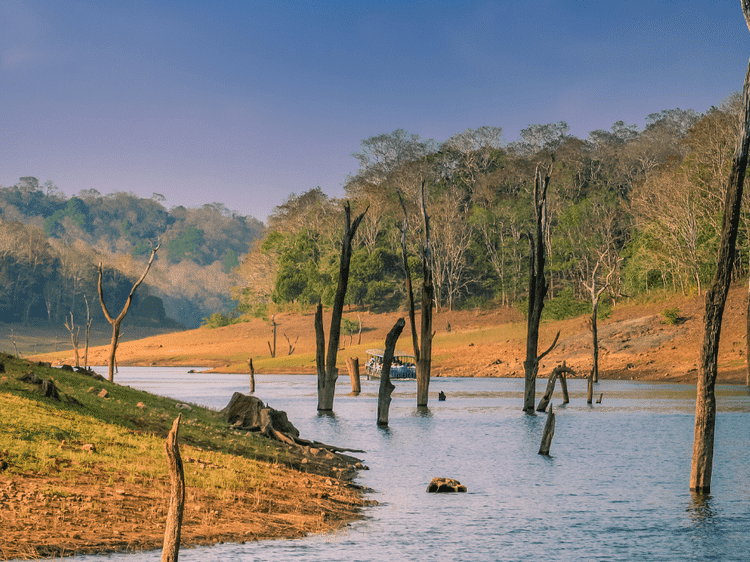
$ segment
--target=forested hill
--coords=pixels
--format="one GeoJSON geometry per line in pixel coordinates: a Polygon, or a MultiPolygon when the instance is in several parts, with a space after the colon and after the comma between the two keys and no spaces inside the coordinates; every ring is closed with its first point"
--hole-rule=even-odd
{"type": "Polygon", "coordinates": [[[162,204],[164,198],[156,193],[151,199],[140,198],[131,193],[118,192],[103,196],[97,190],[85,190],[68,199],[50,180],[43,184],[33,177],[24,177],[14,186],[0,188],[0,322],[39,322],[62,323],[72,310],[78,322],[86,318],[86,299],[93,318],[104,318],[97,297],[97,264],[102,261],[104,268],[104,291],[109,309],[119,311],[136,279],[143,273],[153,243],[162,245],[144,285],[137,291],[128,321],[152,325],[182,325],[196,328],[204,317],[229,308],[232,268],[238,265],[264,227],[258,220],[231,212],[219,202],[197,208],[176,207],[168,210],[162,204]]]}
{"type": "MultiPolygon", "coordinates": [[[[426,241],[423,208],[429,217],[430,245],[426,260],[432,272],[437,310],[514,304],[524,311],[528,292],[529,233],[535,230],[533,195],[535,169],[550,175],[548,201],[547,274],[551,283],[545,315],[587,314],[597,294],[610,303],[629,297],[658,298],[666,293],[701,294],[714,275],[726,183],[739,125],[740,97],[735,94],[704,113],[676,108],[648,115],[644,129],[618,121],[610,129],[591,131],[585,139],[572,136],[565,122],[531,125],[520,132],[520,139],[506,143],[498,126],[467,129],[440,143],[400,130],[367,138],[356,154],[360,167],[343,186],[353,217],[366,210],[354,242],[347,302],[374,311],[398,309],[406,303],[401,241],[405,214],[408,219],[405,239],[413,277],[420,279],[426,241]]],[[[247,310],[331,302],[336,283],[344,214],[342,201],[327,197],[319,188],[292,196],[271,214],[264,237],[240,267],[243,305],[247,310]]],[[[744,213],[738,235],[735,277],[746,276],[750,250],[750,215],[744,213]]]]}

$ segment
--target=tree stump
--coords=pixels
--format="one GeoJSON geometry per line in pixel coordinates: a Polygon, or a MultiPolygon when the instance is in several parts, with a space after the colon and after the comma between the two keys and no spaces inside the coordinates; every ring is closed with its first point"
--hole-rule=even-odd
{"type": "Polygon", "coordinates": [[[347,366],[350,377],[352,389],[352,393],[359,394],[361,391],[360,374],[359,365],[359,361],[358,357],[349,357],[346,361],[347,366]]]}
{"type": "Polygon", "coordinates": [[[378,413],[377,426],[388,426],[389,414],[389,409],[392,393],[395,387],[390,380],[390,370],[393,359],[396,343],[405,325],[404,318],[399,318],[386,337],[379,391],[378,404],[378,413]]]}

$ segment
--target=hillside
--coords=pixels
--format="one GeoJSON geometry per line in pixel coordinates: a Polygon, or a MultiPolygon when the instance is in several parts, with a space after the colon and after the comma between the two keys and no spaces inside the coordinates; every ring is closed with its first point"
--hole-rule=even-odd
{"type": "MultiPolygon", "coordinates": [[[[258,319],[226,327],[157,335],[121,344],[117,357],[120,365],[176,365],[209,367],[218,372],[247,372],[246,360],[252,358],[257,373],[315,373],[313,314],[281,313],[275,316],[277,327],[277,358],[271,359],[268,346],[273,336],[270,322],[258,319]],[[288,341],[293,344],[294,350],[290,355],[288,341]]],[[[668,381],[689,383],[695,380],[702,336],[703,297],[693,296],[636,304],[620,304],[609,318],[599,322],[600,344],[600,370],[602,378],[668,381]],[[681,319],[676,325],[665,324],[662,312],[669,308],[679,308],[681,319]]],[[[525,345],[525,321],[516,309],[502,309],[493,311],[440,312],[434,318],[433,371],[435,376],[485,376],[522,377],[525,345]]],[[[559,344],[543,361],[539,376],[546,376],[555,365],[564,361],[582,376],[586,376],[591,366],[591,336],[585,316],[567,320],[545,322],[541,328],[540,352],[550,345],[557,330],[561,332],[559,344]]],[[[743,383],[745,379],[746,322],[745,315],[747,294],[744,286],[734,286],[730,293],[725,315],[719,361],[719,383],[743,383]]],[[[386,333],[403,313],[374,314],[359,313],[363,326],[361,343],[357,344],[357,334],[342,339],[342,350],[339,354],[339,368],[344,371],[346,357],[357,356],[363,365],[367,348],[382,347],[386,333]]],[[[103,364],[106,356],[106,345],[90,350],[90,364],[103,364]]],[[[59,363],[71,362],[73,354],[69,351],[49,354],[39,357],[59,363]]],[[[409,350],[408,328],[399,343],[399,348],[409,350]]],[[[357,322],[358,312],[347,312],[344,317],[357,322]]],[[[325,321],[330,322],[330,311],[324,311],[325,321]]]]}

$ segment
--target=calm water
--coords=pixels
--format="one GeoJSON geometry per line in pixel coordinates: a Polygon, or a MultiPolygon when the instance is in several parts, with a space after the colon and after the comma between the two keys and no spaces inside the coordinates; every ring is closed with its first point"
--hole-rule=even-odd
{"type": "MultiPolygon", "coordinates": [[[[549,459],[537,454],[546,415],[526,416],[521,412],[523,381],[516,379],[433,379],[429,411],[416,411],[414,381],[397,381],[390,412],[390,430],[376,428],[377,381],[364,381],[361,395],[349,396],[349,378],[340,377],[333,417],[318,416],[315,377],[257,375],[256,395],[274,408],[284,410],[305,438],[368,451],[362,457],[371,470],[361,472],[358,482],[375,490],[371,497],[381,504],[366,511],[367,518],[336,534],[292,540],[181,550],[181,561],[254,561],[258,560],[353,561],[433,560],[438,561],[556,560],[723,561],[750,559],[750,398],[743,387],[720,387],[712,495],[698,504],[688,491],[696,391],[691,386],[608,381],[598,384],[596,394],[604,393],[603,403],[589,408],[585,400],[585,381],[570,381],[571,404],[563,407],[560,394],[553,399],[558,421],[549,459]],[[424,492],[433,475],[456,478],[468,487],[468,494],[431,495],[424,492]],[[448,395],[446,402],[436,400],[440,390],[448,395]]],[[[234,391],[248,391],[249,376],[186,374],[184,369],[122,368],[117,382],[218,409],[225,407],[234,391]]],[[[158,561],[160,552],[78,558],[82,560],[158,561]]],[[[546,380],[539,383],[539,398],[546,380]]]]}

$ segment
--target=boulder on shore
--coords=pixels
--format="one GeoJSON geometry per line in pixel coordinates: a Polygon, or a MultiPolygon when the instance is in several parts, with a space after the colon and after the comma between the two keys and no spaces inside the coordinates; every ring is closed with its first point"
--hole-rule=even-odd
{"type": "Polygon", "coordinates": [[[463,492],[467,492],[467,488],[455,479],[434,477],[427,488],[427,493],[444,493],[463,492]]]}
{"type": "Polygon", "coordinates": [[[250,396],[235,391],[229,403],[220,413],[224,415],[228,423],[234,427],[266,433],[269,426],[276,431],[291,435],[299,438],[299,430],[289,421],[285,412],[268,407],[257,397],[250,396]]]}

